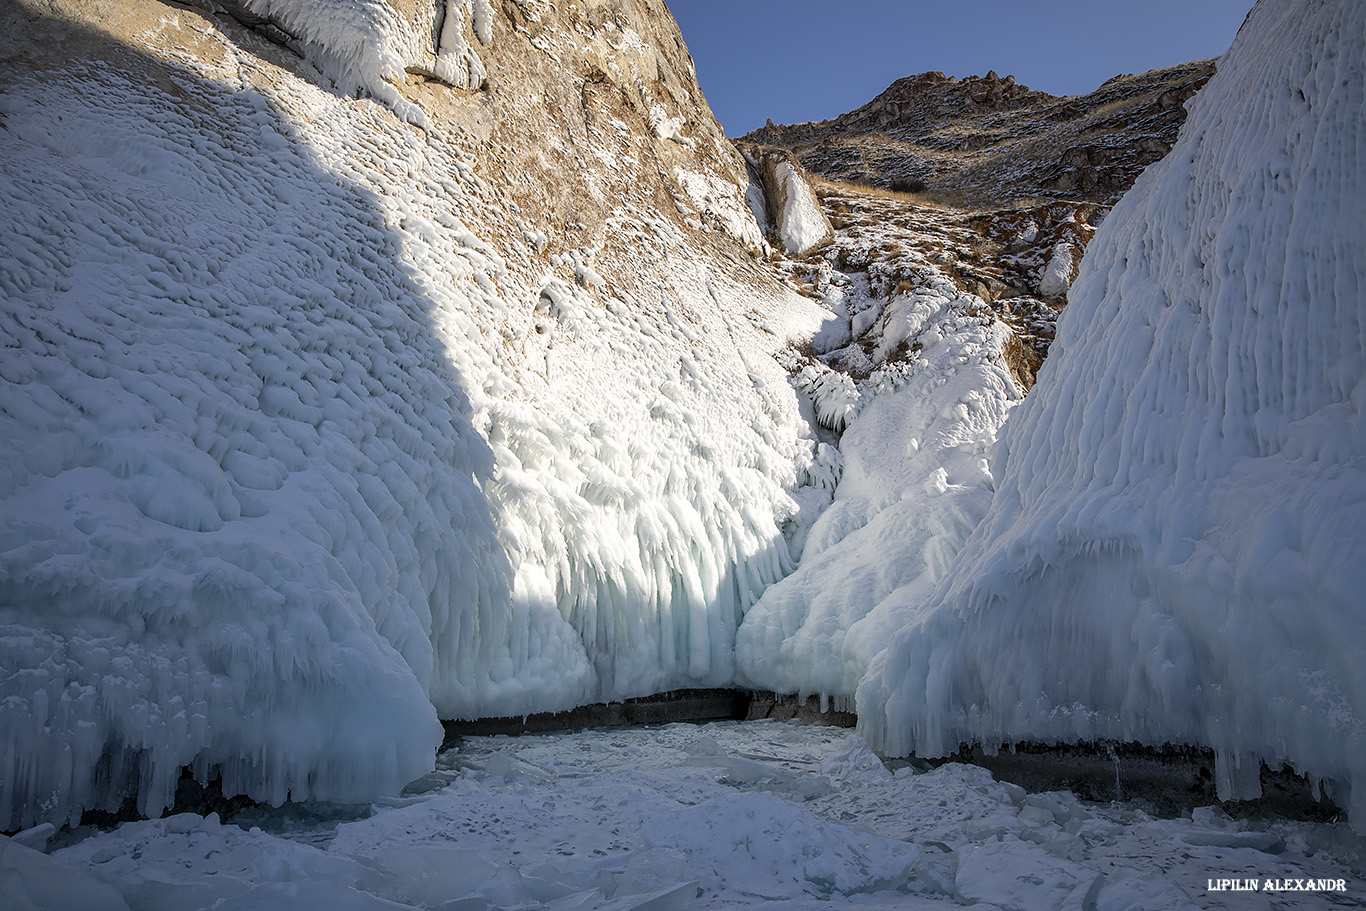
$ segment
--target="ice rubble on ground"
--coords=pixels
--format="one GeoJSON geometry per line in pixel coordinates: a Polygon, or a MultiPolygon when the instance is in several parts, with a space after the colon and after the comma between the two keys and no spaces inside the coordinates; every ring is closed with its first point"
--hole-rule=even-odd
{"type": "Polygon", "coordinates": [[[1257,4],[1210,83],[1195,98],[1178,144],[1117,205],[1090,245],[1037,386],[1007,422],[993,465],[998,488],[988,514],[932,597],[922,599],[858,688],[861,727],[879,750],[944,755],[964,741],[1112,740],[1200,744],[1216,750],[1221,797],[1257,795],[1259,762],[1286,763],[1322,782],[1366,828],[1366,642],[1361,611],[1366,584],[1366,362],[1366,234],[1361,229],[1366,169],[1366,5],[1339,0],[1257,4]]]}
{"type": "Polygon", "coordinates": [[[1361,845],[1336,825],[1270,820],[1231,820],[1216,808],[1198,808],[1187,818],[1155,820],[1133,805],[1085,803],[1068,792],[1029,793],[974,766],[950,764],[922,773],[885,767],[859,736],[835,728],[768,722],[577,732],[546,736],[468,738],[420,783],[422,791],[373,807],[314,812],[249,811],[233,825],[185,814],[57,840],[50,856],[0,836],[0,889],[14,908],[265,909],[544,909],[548,911],[681,911],[688,908],[779,908],[796,911],[849,907],[910,911],[974,907],[1012,911],[1054,908],[1143,911],[1248,908],[1249,893],[1209,891],[1210,877],[1290,877],[1334,884],[1329,892],[1273,895],[1301,908],[1344,898],[1335,883],[1358,883],[1361,845]]]}
{"type": "MultiPolygon", "coordinates": [[[[793,392],[769,354],[807,318],[794,294],[783,308],[718,276],[668,223],[613,222],[663,276],[653,301],[610,287],[585,251],[511,264],[452,215],[461,200],[497,206],[457,145],[297,79],[256,80],[229,43],[224,54],[182,60],[164,82],[79,65],[58,74],[11,73],[0,140],[0,231],[3,235],[0,390],[0,827],[74,819],[86,806],[114,807],[135,782],[144,813],[166,806],[182,766],[222,771],[224,791],[267,799],[367,800],[428,770],[442,717],[520,714],[733,679],[735,628],[760,591],[791,568],[780,526],[798,507],[787,495],[812,448],[793,392]]],[[[274,5],[319,29],[310,40],[333,41],[329,16],[307,4],[274,5]]],[[[343,39],[371,20],[337,14],[343,39]]]]}

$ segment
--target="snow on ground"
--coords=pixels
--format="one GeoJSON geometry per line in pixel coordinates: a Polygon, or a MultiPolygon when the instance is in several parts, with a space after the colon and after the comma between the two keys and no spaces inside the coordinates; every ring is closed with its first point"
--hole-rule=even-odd
{"type": "Polygon", "coordinates": [[[68,907],[67,897],[80,897],[84,907],[231,911],[285,907],[329,911],[392,908],[657,911],[754,908],[1017,909],[1153,910],[1361,908],[1366,892],[1359,842],[1340,825],[1230,819],[1216,808],[1197,809],[1190,818],[1155,819],[1135,803],[1085,804],[1066,792],[1030,794],[973,766],[948,764],[930,771],[886,767],[857,735],[843,729],[764,721],[585,731],[540,736],[467,738],[401,798],[370,806],[244,812],[234,825],[187,815],[127,824],[105,834],[83,830],[54,839],[51,857],[43,856],[44,830],[0,842],[0,889],[13,909],[68,907]],[[1237,892],[1209,888],[1218,879],[1314,881],[1332,892],[1237,892]]]}
{"type": "Polygon", "coordinates": [[[881,750],[945,756],[962,742],[1110,740],[1199,744],[1216,750],[1220,798],[1256,796],[1260,763],[1288,764],[1317,782],[1366,830],[1366,627],[1361,618],[1366,579],[1366,306],[1366,237],[1359,214],[1366,208],[1366,123],[1360,115],[1366,83],[1366,6],[1356,2],[1258,3],[1210,83],[1196,96],[1176,148],[1148,170],[1105,220],[1086,254],[1039,382],[1007,422],[992,465],[997,487],[991,508],[949,574],[874,662],[856,697],[862,732],[881,750]]]}

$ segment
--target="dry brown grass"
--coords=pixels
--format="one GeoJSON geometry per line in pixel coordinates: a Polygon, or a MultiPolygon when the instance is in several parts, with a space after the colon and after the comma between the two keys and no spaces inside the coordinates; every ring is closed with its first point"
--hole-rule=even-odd
{"type": "Polygon", "coordinates": [[[1018,209],[1030,209],[1056,205],[1060,202],[1066,203],[1071,201],[1065,200],[1059,200],[1058,198],[1041,196],[1019,196],[1013,198],[1007,208],[1018,209]]]}
{"type": "Polygon", "coordinates": [[[899,201],[918,206],[943,210],[962,211],[972,209],[961,196],[951,190],[942,189],[913,192],[892,189],[860,181],[854,182],[838,180],[812,175],[811,180],[818,194],[823,197],[836,193],[849,193],[899,201]]]}

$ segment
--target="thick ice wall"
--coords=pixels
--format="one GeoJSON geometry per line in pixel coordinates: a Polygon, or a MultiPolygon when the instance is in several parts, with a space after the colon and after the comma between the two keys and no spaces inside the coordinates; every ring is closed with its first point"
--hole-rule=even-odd
{"type": "Polygon", "coordinates": [[[1008,421],[992,467],[999,484],[992,506],[951,574],[878,658],[857,692],[861,725],[878,748],[893,753],[946,754],[965,741],[1131,740],[1196,744],[1217,750],[1221,797],[1257,794],[1257,762],[1287,763],[1317,779],[1366,826],[1364,630],[1361,593],[1366,590],[1366,362],[1366,236],[1361,229],[1366,122],[1361,116],[1366,75],[1366,6],[1351,2],[1258,3],[1208,86],[1195,97],[1179,142],[1116,206],[1089,248],[1037,386],[1008,421]]]}
{"type": "Polygon", "coordinates": [[[423,771],[440,730],[425,691],[434,677],[434,647],[466,619],[488,618],[512,573],[479,486],[494,470],[490,450],[470,423],[471,406],[431,326],[424,297],[363,192],[340,189],[308,159],[260,95],[196,86],[182,72],[163,67],[202,107],[183,107],[157,87],[115,72],[56,81],[22,80],[6,96],[3,142],[4,324],[0,575],[4,824],[68,816],[118,796],[126,770],[139,775],[143,808],[152,812],[168,801],[182,764],[223,764],[225,789],[264,798],[363,799],[423,771]]]}
{"type": "MultiPolygon", "coordinates": [[[[741,245],[680,211],[675,222],[658,216],[657,197],[670,191],[638,170],[661,140],[612,127],[573,147],[540,122],[544,143],[518,146],[523,161],[616,150],[617,170],[576,172],[564,185],[626,187],[572,243],[478,172],[477,139],[458,129],[417,131],[374,102],[341,96],[289,56],[217,19],[131,0],[113,17],[75,0],[58,5],[121,38],[62,23],[46,8],[4,34],[1,308],[8,345],[0,362],[0,729],[4,825],[74,818],[83,807],[117,805],[132,778],[149,813],[166,803],[182,765],[224,772],[224,790],[266,798],[366,800],[428,769],[441,717],[518,714],[732,678],[734,629],[761,589],[791,568],[779,525],[794,507],[786,492],[810,448],[794,395],[770,353],[799,331],[803,304],[754,271],[743,286],[720,275],[716,261],[749,262],[741,245]]],[[[433,118],[488,101],[444,88],[433,118]]],[[[611,38],[634,60],[646,51],[618,25],[611,38]]],[[[703,164],[670,139],[666,153],[698,170],[703,164]]],[[[584,219],[607,195],[575,204],[584,219]]]]}

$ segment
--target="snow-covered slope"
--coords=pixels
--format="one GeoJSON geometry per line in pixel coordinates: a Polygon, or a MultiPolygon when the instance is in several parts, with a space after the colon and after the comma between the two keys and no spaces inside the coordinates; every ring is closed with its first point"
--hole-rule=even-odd
{"type": "Polygon", "coordinates": [[[993,463],[998,493],[952,572],[875,661],[856,699],[863,729],[880,750],[943,755],[965,741],[1111,740],[1199,744],[1217,751],[1221,797],[1257,794],[1259,762],[1287,763],[1317,780],[1366,827],[1366,623],[1366,462],[1366,238],[1359,215],[1365,208],[1366,6],[1342,0],[1258,4],[1192,110],[1173,153],[1147,172],[1107,218],[1087,252],[1050,356],[1030,397],[1010,417],[993,463]]]}
{"type": "Polygon", "coordinates": [[[671,17],[647,3],[571,9],[539,0],[508,3],[391,4],[250,3],[302,42],[303,60],[219,12],[141,0],[117,6],[63,0],[4,9],[0,150],[0,702],[0,827],[78,817],[83,807],[114,807],[135,786],[145,813],[167,805],[182,765],[258,799],[368,799],[429,769],[442,717],[517,714],[732,679],[735,627],[758,593],[792,566],[781,530],[813,448],[795,396],[771,353],[814,327],[813,308],[750,258],[761,242],[745,199],[747,171],[702,102],[671,17]],[[383,55],[435,31],[434,60],[457,27],[496,83],[474,93],[437,67],[383,55]],[[697,194],[681,173],[705,176],[697,194]],[[347,96],[360,83],[378,100],[347,96]]]}

